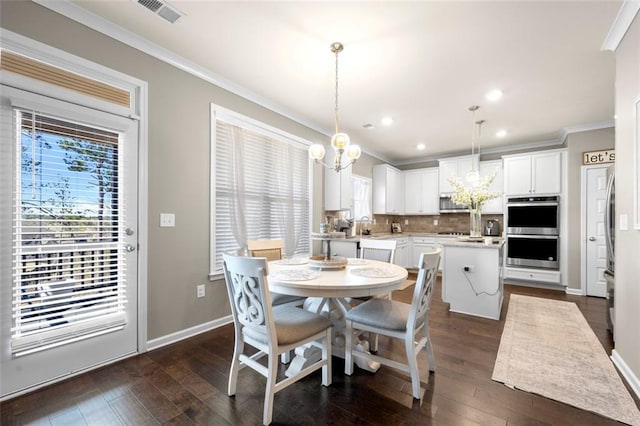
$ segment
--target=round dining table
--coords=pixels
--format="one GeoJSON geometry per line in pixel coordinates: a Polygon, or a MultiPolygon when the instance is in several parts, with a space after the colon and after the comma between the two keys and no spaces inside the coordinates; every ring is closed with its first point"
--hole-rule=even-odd
{"type": "MultiPolygon", "coordinates": [[[[270,291],[289,295],[307,297],[304,305],[305,309],[327,316],[333,322],[332,337],[332,354],[344,358],[344,336],[345,324],[344,315],[352,307],[352,298],[372,296],[383,296],[402,287],[408,275],[408,271],[400,266],[380,261],[364,259],[348,259],[347,267],[332,269],[319,268],[310,266],[304,258],[293,258],[269,262],[268,267],[268,283],[270,291]]],[[[287,371],[288,376],[300,371],[320,357],[320,350],[312,345],[296,348],[294,357],[287,371]]],[[[369,362],[361,358],[354,359],[359,367],[371,371],[376,371],[379,367],[379,363],[369,362]]],[[[368,342],[358,336],[353,336],[355,350],[368,351],[368,342]]]]}

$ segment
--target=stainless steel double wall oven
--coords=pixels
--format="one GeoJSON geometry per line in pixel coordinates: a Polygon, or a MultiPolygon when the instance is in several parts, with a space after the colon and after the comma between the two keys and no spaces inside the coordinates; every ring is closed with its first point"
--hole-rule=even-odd
{"type": "Polygon", "coordinates": [[[542,268],[559,270],[560,237],[559,239],[560,209],[559,196],[523,196],[521,197],[510,197],[507,201],[507,266],[542,268]]]}

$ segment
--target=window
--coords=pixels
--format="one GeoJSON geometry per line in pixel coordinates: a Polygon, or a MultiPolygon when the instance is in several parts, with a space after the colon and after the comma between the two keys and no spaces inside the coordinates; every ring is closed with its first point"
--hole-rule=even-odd
{"type": "Polygon", "coordinates": [[[120,194],[120,134],[115,132],[20,108],[12,108],[16,132],[16,170],[14,190],[13,283],[13,321],[11,347],[14,354],[27,353],[122,328],[126,322],[123,251],[118,239],[122,210],[120,194]]]}
{"type": "Polygon", "coordinates": [[[247,240],[264,239],[284,239],[286,256],[309,252],[310,210],[310,162],[307,151],[307,142],[261,123],[212,104],[212,167],[212,243],[211,276],[222,274],[222,253],[245,253],[247,240]]]}
{"type": "Polygon", "coordinates": [[[352,175],[353,187],[353,217],[357,220],[365,216],[371,219],[373,218],[372,213],[372,180],[361,176],[352,175]]]}

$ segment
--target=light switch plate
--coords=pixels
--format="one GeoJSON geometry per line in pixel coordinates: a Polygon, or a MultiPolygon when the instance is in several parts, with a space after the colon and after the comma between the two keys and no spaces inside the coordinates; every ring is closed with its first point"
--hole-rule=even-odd
{"type": "Polygon", "coordinates": [[[626,214],[620,214],[619,217],[619,230],[624,231],[628,230],[628,215],[626,214]]]}
{"type": "Polygon", "coordinates": [[[405,225],[408,225],[409,224],[409,220],[407,219],[405,219],[405,225]]]}
{"type": "Polygon", "coordinates": [[[175,214],[171,213],[161,213],[160,216],[160,227],[175,227],[175,214]]]}

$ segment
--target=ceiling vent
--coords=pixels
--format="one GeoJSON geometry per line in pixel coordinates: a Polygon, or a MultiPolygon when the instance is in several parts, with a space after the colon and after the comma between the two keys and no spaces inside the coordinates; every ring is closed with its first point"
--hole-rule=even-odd
{"type": "Polygon", "coordinates": [[[171,6],[166,2],[158,0],[138,0],[137,3],[141,5],[164,19],[172,24],[178,21],[184,14],[180,12],[175,8],[171,6]]]}

